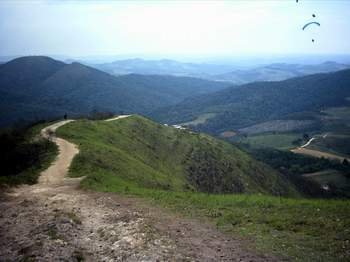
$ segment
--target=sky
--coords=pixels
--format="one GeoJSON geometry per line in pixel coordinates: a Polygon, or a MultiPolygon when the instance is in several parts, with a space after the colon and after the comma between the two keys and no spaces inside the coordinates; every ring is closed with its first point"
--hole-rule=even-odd
{"type": "Polygon", "coordinates": [[[64,55],[73,57],[113,55],[126,56],[155,56],[169,58],[183,56],[247,56],[277,54],[350,54],[350,1],[324,0],[290,0],[263,1],[265,0],[224,1],[85,1],[51,0],[33,1],[29,0],[1,0],[0,5],[0,55],[64,55]],[[320,27],[313,25],[302,31],[303,25],[312,20],[321,23],[320,27]],[[311,14],[317,15],[314,19],[311,14]]]}

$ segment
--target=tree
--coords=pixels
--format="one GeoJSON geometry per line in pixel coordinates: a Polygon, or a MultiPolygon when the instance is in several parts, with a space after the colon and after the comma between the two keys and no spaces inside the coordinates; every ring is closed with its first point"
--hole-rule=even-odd
{"type": "Polygon", "coordinates": [[[306,133],[303,134],[303,139],[305,140],[309,140],[309,135],[306,133]]]}

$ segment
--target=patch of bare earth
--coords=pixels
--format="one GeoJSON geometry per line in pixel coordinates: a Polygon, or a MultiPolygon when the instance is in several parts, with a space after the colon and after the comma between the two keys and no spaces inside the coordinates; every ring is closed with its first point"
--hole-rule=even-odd
{"type": "MultiPolygon", "coordinates": [[[[80,190],[78,186],[81,179],[65,178],[69,165],[75,155],[79,152],[76,146],[62,139],[53,137],[60,150],[59,156],[50,168],[43,172],[37,185],[31,186],[22,186],[2,195],[0,202],[0,261],[272,261],[277,260],[271,257],[257,255],[252,252],[246,250],[241,242],[219,232],[209,224],[183,218],[179,216],[151,206],[142,200],[108,193],[89,192],[80,190]]],[[[61,122],[43,130],[42,135],[48,137],[53,135],[55,129],[67,122],[61,122]]]]}

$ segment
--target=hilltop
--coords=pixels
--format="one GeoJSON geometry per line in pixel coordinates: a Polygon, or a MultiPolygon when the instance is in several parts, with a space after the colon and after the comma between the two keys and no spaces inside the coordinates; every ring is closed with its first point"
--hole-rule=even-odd
{"type": "Polygon", "coordinates": [[[77,116],[89,114],[92,110],[118,113],[121,111],[145,114],[155,109],[177,103],[188,97],[220,90],[230,84],[187,77],[127,75],[116,77],[88,66],[78,63],[66,64],[48,57],[38,56],[17,58],[0,66],[0,87],[1,103],[0,126],[10,125],[20,120],[29,122],[35,120],[59,117],[66,113],[77,116]]]}
{"type": "Polygon", "coordinates": [[[298,195],[293,185],[271,168],[256,161],[247,154],[232,145],[203,134],[194,133],[161,125],[139,116],[132,116],[125,119],[110,122],[81,120],[64,126],[58,130],[58,135],[80,145],[81,152],[73,162],[70,173],[74,176],[87,176],[83,183],[88,187],[110,190],[112,189],[120,191],[128,190],[159,189],[174,191],[190,191],[213,193],[258,193],[293,196],[298,195]]]}
{"type": "Polygon", "coordinates": [[[159,205],[170,208],[187,216],[202,217],[214,222],[220,230],[255,240],[254,246],[260,250],[277,255],[282,258],[302,259],[307,253],[309,258],[316,259],[321,256],[330,259],[339,259],[348,257],[348,253],[342,248],[347,245],[345,240],[349,233],[346,229],[349,224],[347,201],[335,200],[308,200],[300,198],[293,185],[280,174],[268,166],[256,161],[250,156],[232,145],[203,134],[194,133],[188,130],[181,130],[158,124],[139,116],[133,116],[110,122],[98,121],[77,121],[64,126],[57,131],[59,136],[79,145],[80,153],[73,161],[69,173],[73,177],[86,176],[81,185],[85,189],[131,195],[151,199],[159,205]],[[269,197],[272,195],[296,197],[298,199],[275,197],[269,197]]]}
{"type": "MultiPolygon", "coordinates": [[[[258,162],[232,145],[205,135],[158,124],[139,116],[123,116],[108,122],[87,120],[63,121],[34,127],[31,133],[42,128],[41,135],[51,135],[44,130],[57,128],[58,139],[52,139],[59,147],[58,156],[55,162],[40,175],[37,185],[15,187],[0,203],[3,212],[0,221],[1,228],[5,228],[1,242],[0,254],[5,258],[30,259],[35,258],[49,260],[55,258],[98,260],[102,258],[120,259],[147,258],[153,260],[190,259],[197,260],[209,259],[265,261],[316,259],[321,257],[329,261],[336,261],[348,258],[349,200],[316,200],[300,198],[293,186],[272,169],[258,162]],[[299,198],[284,198],[280,194],[299,198]],[[69,167],[70,159],[77,153],[69,167]],[[69,177],[64,177],[69,169],[69,177]]],[[[47,168],[57,151],[51,148],[52,156],[41,159],[31,173],[42,170],[42,164],[47,168]]]]}

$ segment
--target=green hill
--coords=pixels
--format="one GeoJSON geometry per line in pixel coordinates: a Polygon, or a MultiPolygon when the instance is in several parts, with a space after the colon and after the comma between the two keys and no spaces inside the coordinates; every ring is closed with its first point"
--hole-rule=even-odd
{"type": "Polygon", "coordinates": [[[254,82],[265,81],[279,81],[291,78],[314,74],[323,73],[333,72],[348,69],[350,66],[348,65],[330,61],[328,61],[321,64],[298,64],[276,63],[262,66],[255,68],[243,70],[236,70],[231,72],[227,72],[223,74],[213,76],[211,79],[215,79],[223,81],[229,81],[234,83],[237,85],[250,83],[254,82]]]}
{"type": "Polygon", "coordinates": [[[66,64],[48,57],[36,56],[16,58],[0,66],[0,126],[10,125],[20,120],[29,122],[35,120],[61,117],[65,114],[77,116],[85,115],[95,110],[99,111],[119,113],[120,111],[145,114],[156,109],[178,103],[188,97],[221,90],[230,84],[187,77],[129,75],[117,77],[87,66],[78,63],[66,64]]]}
{"type": "MultiPolygon", "coordinates": [[[[197,126],[200,130],[217,134],[225,131],[232,130],[236,131],[247,127],[258,128],[255,124],[260,124],[259,128],[266,124],[269,130],[273,131],[271,126],[276,125],[275,120],[313,120],[304,123],[310,123],[317,126],[317,120],[315,114],[319,115],[322,110],[329,107],[346,106],[350,105],[349,99],[350,95],[350,70],[337,71],[339,72],[311,75],[278,82],[260,82],[248,84],[237,87],[227,88],[212,94],[210,96],[204,95],[188,99],[174,106],[155,111],[152,116],[157,120],[169,123],[182,123],[190,121],[200,117],[211,113],[211,117],[204,123],[197,126]]],[[[283,123],[279,122],[277,123],[280,127],[283,123]]],[[[289,127],[290,122],[284,123],[289,127]]],[[[303,124],[298,122],[298,125],[303,124]]]]}
{"type": "Polygon", "coordinates": [[[121,191],[125,190],[159,189],[174,191],[195,191],[215,193],[259,193],[294,196],[298,194],[292,185],[283,177],[269,167],[252,159],[249,155],[229,144],[206,135],[193,133],[185,130],[180,130],[155,123],[140,116],[131,116],[131,117],[111,122],[80,120],[64,126],[58,130],[58,135],[63,137],[79,145],[81,152],[74,160],[70,171],[71,176],[77,176],[88,175],[84,182],[85,186],[106,190],[121,191]]]}
{"type": "Polygon", "coordinates": [[[69,172],[70,176],[86,176],[81,185],[83,188],[102,191],[136,195],[150,200],[186,216],[203,218],[216,224],[217,228],[229,234],[241,237],[261,252],[273,254],[282,260],[316,261],[321,257],[328,261],[345,261],[350,257],[347,251],[349,232],[349,200],[329,200],[275,197],[266,195],[260,193],[294,196],[299,196],[289,182],[282,179],[276,171],[258,162],[245,153],[231,145],[206,135],[193,133],[158,124],[139,116],[130,117],[110,122],[81,120],[65,125],[57,130],[58,135],[79,145],[80,153],[75,157],[69,172]],[[227,194],[236,192],[257,193],[259,194],[227,194]]]}

